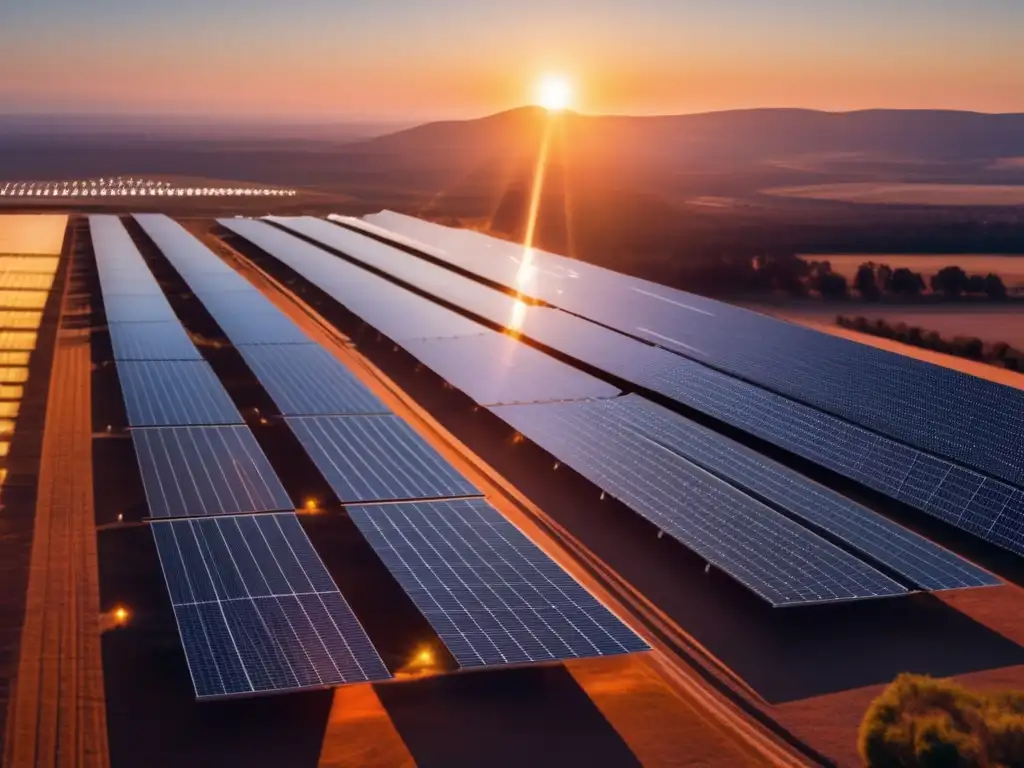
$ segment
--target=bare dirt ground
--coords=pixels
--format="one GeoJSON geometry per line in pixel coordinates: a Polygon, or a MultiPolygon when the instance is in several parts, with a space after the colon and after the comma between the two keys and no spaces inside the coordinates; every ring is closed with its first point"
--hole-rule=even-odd
{"type": "Polygon", "coordinates": [[[65,296],[53,367],[39,474],[39,487],[30,561],[24,624],[21,632],[18,667],[5,732],[5,764],[13,766],[47,765],[101,767],[109,765],[100,648],[100,617],[95,526],[93,512],[90,401],[90,350],[88,325],[78,322],[89,314],[87,298],[65,296]]]}

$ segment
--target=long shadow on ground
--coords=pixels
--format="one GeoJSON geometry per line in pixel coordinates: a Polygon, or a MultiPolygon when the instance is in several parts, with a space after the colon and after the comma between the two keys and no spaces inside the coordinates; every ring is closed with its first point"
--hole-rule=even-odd
{"type": "Polygon", "coordinates": [[[585,766],[639,766],[640,762],[564,666],[470,672],[410,682],[375,685],[377,695],[419,768],[501,768],[585,766]]]}
{"type": "Polygon", "coordinates": [[[196,702],[150,530],[145,525],[102,530],[98,535],[101,577],[101,609],[107,612],[118,603],[129,607],[132,616],[127,627],[106,632],[102,639],[103,664],[111,763],[113,768],[144,766],[148,768],[220,768],[224,766],[316,768],[333,698],[330,690],[257,698],[196,702]]]}

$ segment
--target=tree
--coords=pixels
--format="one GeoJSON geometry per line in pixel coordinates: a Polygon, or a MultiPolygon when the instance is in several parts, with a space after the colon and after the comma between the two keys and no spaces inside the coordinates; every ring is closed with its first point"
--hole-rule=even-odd
{"type": "Polygon", "coordinates": [[[886,292],[890,290],[889,286],[893,273],[892,268],[886,264],[882,264],[877,267],[876,274],[876,281],[881,292],[886,292]]]}
{"type": "Polygon", "coordinates": [[[985,278],[980,275],[972,275],[968,277],[965,287],[965,292],[971,294],[982,294],[985,290],[985,278]]]}
{"type": "Polygon", "coordinates": [[[1020,765],[1024,757],[1024,695],[1017,693],[978,694],[948,680],[938,680],[925,676],[902,674],[871,704],[861,725],[858,744],[861,757],[869,768],[900,766],[907,768],[986,767],[1020,765]]]}
{"type": "Polygon", "coordinates": [[[836,298],[843,298],[847,297],[849,288],[847,280],[843,275],[829,271],[819,277],[817,288],[820,293],[823,297],[836,298]]]}
{"type": "Polygon", "coordinates": [[[860,265],[855,276],[854,283],[857,290],[865,300],[876,300],[880,295],[874,266],[871,262],[860,265]]]}
{"type": "Polygon", "coordinates": [[[989,273],[984,279],[984,292],[990,299],[1002,299],[1006,298],[1007,292],[1005,285],[1000,277],[993,273],[989,273]]]}
{"type": "Polygon", "coordinates": [[[948,298],[954,298],[959,296],[966,290],[968,278],[964,270],[956,266],[950,266],[942,269],[931,278],[931,286],[932,290],[938,293],[942,293],[948,298]]]}
{"type": "Polygon", "coordinates": [[[925,288],[925,283],[921,274],[913,272],[910,269],[901,267],[896,269],[892,274],[887,286],[887,290],[894,295],[905,296],[918,296],[925,288]]]}

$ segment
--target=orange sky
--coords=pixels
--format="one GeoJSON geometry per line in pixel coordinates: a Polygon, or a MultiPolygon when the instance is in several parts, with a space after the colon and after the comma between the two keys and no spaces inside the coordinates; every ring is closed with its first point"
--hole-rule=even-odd
{"type": "Polygon", "coordinates": [[[326,0],[179,0],[169,3],[146,0],[35,0],[14,5],[0,28],[0,70],[18,75],[0,79],[0,110],[168,112],[309,117],[463,117],[495,111],[532,101],[535,82],[547,71],[565,72],[576,83],[578,109],[589,112],[666,113],[764,106],[800,106],[837,110],[875,107],[931,107],[1024,112],[1024,54],[1016,36],[1024,27],[1024,2],[1000,0],[903,0],[899,3],[791,0],[703,2],[636,0],[630,3],[526,0],[498,6],[484,2],[385,0],[364,4],[326,0]]]}

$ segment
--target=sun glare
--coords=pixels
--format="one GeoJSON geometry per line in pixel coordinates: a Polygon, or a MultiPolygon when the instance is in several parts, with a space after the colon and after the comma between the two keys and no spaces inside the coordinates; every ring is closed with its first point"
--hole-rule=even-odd
{"type": "Polygon", "coordinates": [[[539,105],[553,112],[564,110],[570,106],[572,98],[572,87],[570,82],[566,77],[558,75],[548,75],[541,80],[538,86],[537,96],[539,105]]]}

